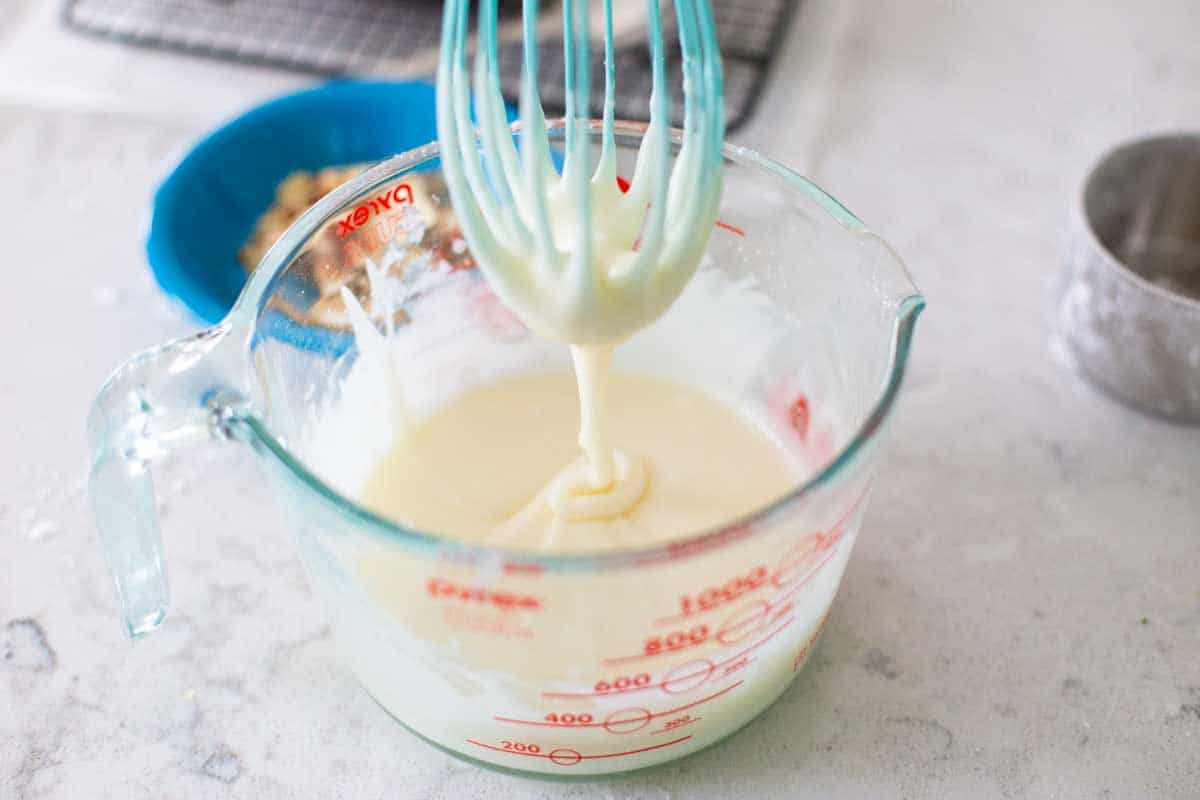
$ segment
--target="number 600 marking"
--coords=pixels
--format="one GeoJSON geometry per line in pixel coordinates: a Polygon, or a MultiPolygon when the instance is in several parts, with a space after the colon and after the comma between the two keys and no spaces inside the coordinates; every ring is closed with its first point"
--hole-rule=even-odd
{"type": "Polygon", "coordinates": [[[650,681],[651,677],[649,673],[642,673],[632,676],[620,676],[615,678],[610,681],[606,680],[602,680],[597,682],[594,687],[594,691],[598,693],[602,693],[616,690],[617,691],[628,689],[634,687],[639,687],[647,685],[650,681]]]}

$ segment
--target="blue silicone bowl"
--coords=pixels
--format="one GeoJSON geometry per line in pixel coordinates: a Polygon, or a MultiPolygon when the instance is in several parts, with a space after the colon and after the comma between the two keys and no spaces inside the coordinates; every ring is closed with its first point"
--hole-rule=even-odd
{"type": "Polygon", "coordinates": [[[244,285],[246,274],[236,254],[249,236],[258,217],[271,205],[277,185],[292,171],[377,161],[436,139],[434,85],[422,82],[379,82],[340,80],[278,98],[252,109],[208,134],[186,153],[156,190],[151,206],[146,248],[150,267],[159,286],[206,323],[216,323],[226,315],[244,285]]]}

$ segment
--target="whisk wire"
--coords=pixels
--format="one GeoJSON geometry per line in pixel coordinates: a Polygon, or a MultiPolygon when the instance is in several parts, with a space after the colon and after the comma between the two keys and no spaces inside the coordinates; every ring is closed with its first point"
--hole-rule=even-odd
{"type": "Polygon", "coordinates": [[[639,150],[634,176],[626,202],[648,209],[641,233],[640,247],[629,268],[623,274],[613,277],[626,285],[640,286],[648,280],[661,253],[665,235],[664,222],[666,217],[668,184],[669,142],[666,132],[669,94],[666,85],[666,61],[663,43],[661,11],[659,0],[647,0],[648,44],[651,58],[652,76],[650,124],[639,150]]]}
{"type": "Polygon", "coordinates": [[[593,299],[596,273],[592,263],[592,202],[590,181],[591,173],[591,136],[585,125],[590,102],[590,16],[587,9],[587,0],[564,0],[563,27],[566,83],[568,88],[565,113],[566,157],[563,170],[562,182],[575,216],[574,230],[569,233],[574,239],[569,262],[570,279],[575,302],[587,304],[593,299]]]}
{"type": "MultiPolygon", "coordinates": [[[[477,36],[477,52],[474,74],[474,94],[480,141],[483,148],[485,171],[504,214],[506,227],[513,238],[510,244],[517,249],[527,251],[532,247],[532,234],[522,216],[525,200],[520,191],[519,177],[520,169],[515,144],[508,125],[499,80],[498,54],[495,37],[477,36]]],[[[498,0],[480,0],[477,31],[486,31],[496,29],[498,0]]]]}
{"type": "MultiPolygon", "coordinates": [[[[541,259],[534,267],[547,274],[556,266],[557,254],[545,198],[547,175],[554,174],[553,164],[549,163],[548,151],[542,144],[547,140],[547,126],[544,112],[537,89],[538,74],[537,37],[538,0],[523,0],[523,73],[519,111],[522,135],[521,157],[525,173],[525,193],[532,218],[541,259]]],[[[467,2],[470,0],[447,0],[447,2],[467,2]]]]}
{"type": "Polygon", "coordinates": [[[496,242],[484,221],[468,183],[461,153],[463,148],[460,142],[456,96],[456,62],[462,55],[458,38],[459,18],[464,8],[458,0],[450,0],[445,3],[443,17],[442,45],[439,55],[439,78],[436,89],[436,112],[441,150],[441,162],[443,174],[450,192],[456,199],[455,210],[464,234],[474,246],[483,250],[495,249],[496,242]]]}

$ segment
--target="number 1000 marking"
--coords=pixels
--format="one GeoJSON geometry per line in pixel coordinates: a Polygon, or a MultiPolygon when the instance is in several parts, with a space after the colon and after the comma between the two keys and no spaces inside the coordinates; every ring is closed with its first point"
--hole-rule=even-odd
{"type": "Polygon", "coordinates": [[[767,583],[769,576],[767,567],[759,565],[755,567],[746,574],[733,577],[720,586],[711,586],[693,595],[684,595],[679,598],[680,610],[678,617],[692,616],[731,602],[744,594],[755,590],[767,583]]]}

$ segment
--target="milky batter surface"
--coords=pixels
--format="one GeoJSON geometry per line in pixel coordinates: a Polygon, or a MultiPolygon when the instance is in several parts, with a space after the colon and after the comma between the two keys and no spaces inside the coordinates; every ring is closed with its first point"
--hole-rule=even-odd
{"type": "Polygon", "coordinates": [[[796,485],[800,477],[775,442],[751,420],[706,393],[669,380],[619,373],[610,376],[608,434],[614,446],[645,472],[644,486],[627,511],[616,515],[597,513],[593,518],[567,519],[553,511],[553,479],[571,465],[585,466],[575,437],[579,427],[579,406],[575,377],[566,372],[512,377],[465,393],[403,432],[367,480],[359,498],[365,505],[408,526],[458,539],[531,549],[578,552],[647,545],[729,523],[780,497],[796,485]]]}

